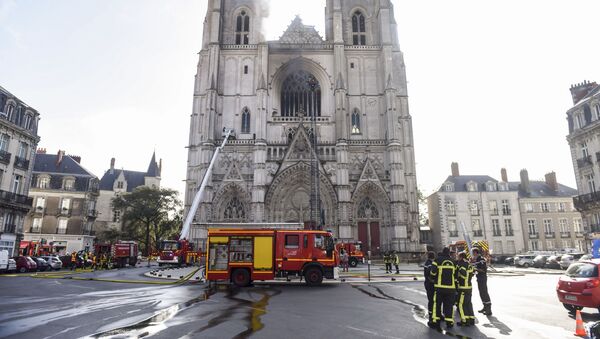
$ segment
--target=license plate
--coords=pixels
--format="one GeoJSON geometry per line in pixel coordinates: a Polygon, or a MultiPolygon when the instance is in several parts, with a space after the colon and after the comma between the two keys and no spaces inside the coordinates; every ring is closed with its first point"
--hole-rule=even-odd
{"type": "Polygon", "coordinates": [[[572,295],[565,295],[565,299],[568,300],[573,301],[577,301],[577,297],[572,295]]]}

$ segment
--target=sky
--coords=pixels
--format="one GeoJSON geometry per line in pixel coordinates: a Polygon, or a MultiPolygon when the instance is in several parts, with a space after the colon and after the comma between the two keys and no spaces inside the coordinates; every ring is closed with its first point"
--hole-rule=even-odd
{"type": "MultiPolygon", "coordinates": [[[[401,47],[406,63],[410,110],[413,120],[418,186],[427,195],[438,189],[450,172],[450,162],[459,162],[461,174],[488,175],[500,179],[500,168],[506,167],[510,181],[519,181],[519,170],[527,168],[531,180],[543,180],[545,172],[555,171],[559,182],[575,188],[575,180],[567,137],[566,111],[573,105],[568,87],[583,80],[600,81],[600,46],[597,42],[597,17],[600,12],[600,1],[594,0],[495,0],[393,0],[401,47]]],[[[162,185],[183,192],[186,173],[189,120],[192,108],[193,87],[207,0],[0,0],[0,85],[40,112],[40,146],[52,154],[60,150],[82,157],[82,165],[100,178],[109,167],[111,157],[116,158],[116,168],[145,171],[153,151],[163,162],[162,185]]],[[[323,34],[325,0],[271,0],[265,32],[269,40],[278,39],[296,14],[323,34]]]]}

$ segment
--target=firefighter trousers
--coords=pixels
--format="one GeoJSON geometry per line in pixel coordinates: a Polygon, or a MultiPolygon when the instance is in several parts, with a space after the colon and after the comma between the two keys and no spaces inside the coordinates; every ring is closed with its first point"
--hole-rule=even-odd
{"type": "Polygon", "coordinates": [[[472,304],[472,289],[459,289],[458,294],[458,308],[461,320],[464,323],[471,319],[475,319],[474,312],[472,304]]]}
{"type": "Polygon", "coordinates": [[[478,274],[477,278],[478,288],[480,297],[483,304],[490,304],[491,302],[490,297],[488,292],[487,281],[487,276],[481,276],[481,278],[478,274]]]}
{"type": "Polygon", "coordinates": [[[436,324],[440,322],[442,314],[444,315],[444,318],[447,324],[454,324],[454,309],[453,307],[455,302],[456,292],[456,288],[436,288],[434,293],[433,314],[433,323],[436,324]]]}
{"type": "Polygon", "coordinates": [[[429,322],[432,322],[433,318],[433,311],[434,295],[435,291],[433,283],[429,282],[430,281],[425,281],[424,286],[425,284],[425,289],[427,294],[428,304],[429,322]]]}

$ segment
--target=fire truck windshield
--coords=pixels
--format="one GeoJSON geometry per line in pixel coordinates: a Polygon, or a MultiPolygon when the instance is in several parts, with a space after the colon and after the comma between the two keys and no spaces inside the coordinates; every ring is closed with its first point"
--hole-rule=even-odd
{"type": "Polygon", "coordinates": [[[164,241],[162,245],[162,250],[170,251],[174,251],[178,249],[178,242],[174,241],[164,241]]]}

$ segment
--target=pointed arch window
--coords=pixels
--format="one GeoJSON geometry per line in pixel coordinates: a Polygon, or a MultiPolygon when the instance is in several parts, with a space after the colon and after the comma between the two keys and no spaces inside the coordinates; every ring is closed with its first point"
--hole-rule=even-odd
{"type": "Polygon", "coordinates": [[[366,31],[365,18],[364,14],[360,11],[356,11],[352,16],[353,45],[366,45],[366,31]]]}
{"type": "Polygon", "coordinates": [[[241,133],[248,134],[246,133],[250,133],[250,113],[247,107],[245,107],[242,112],[242,118],[241,133]]]}
{"type": "Polygon", "coordinates": [[[283,82],[281,93],[281,115],[287,117],[298,116],[298,112],[302,111],[308,116],[321,116],[321,89],[318,80],[311,74],[305,71],[301,70],[289,75],[283,82]]]}
{"type": "Polygon", "coordinates": [[[371,211],[370,212],[369,218],[379,218],[379,212],[376,205],[375,204],[369,197],[364,198],[359,205],[357,213],[357,217],[362,219],[367,218],[367,211],[371,211]]]}
{"type": "Polygon", "coordinates": [[[250,19],[246,11],[242,10],[236,19],[236,45],[248,45],[249,43],[250,23],[250,19]]]}
{"type": "Polygon", "coordinates": [[[360,126],[360,114],[359,110],[355,108],[352,114],[352,128],[351,130],[352,134],[359,134],[361,133],[360,126]]]}
{"type": "Polygon", "coordinates": [[[224,220],[242,220],[246,219],[245,209],[243,204],[237,197],[233,197],[227,204],[224,211],[224,220]]]}

